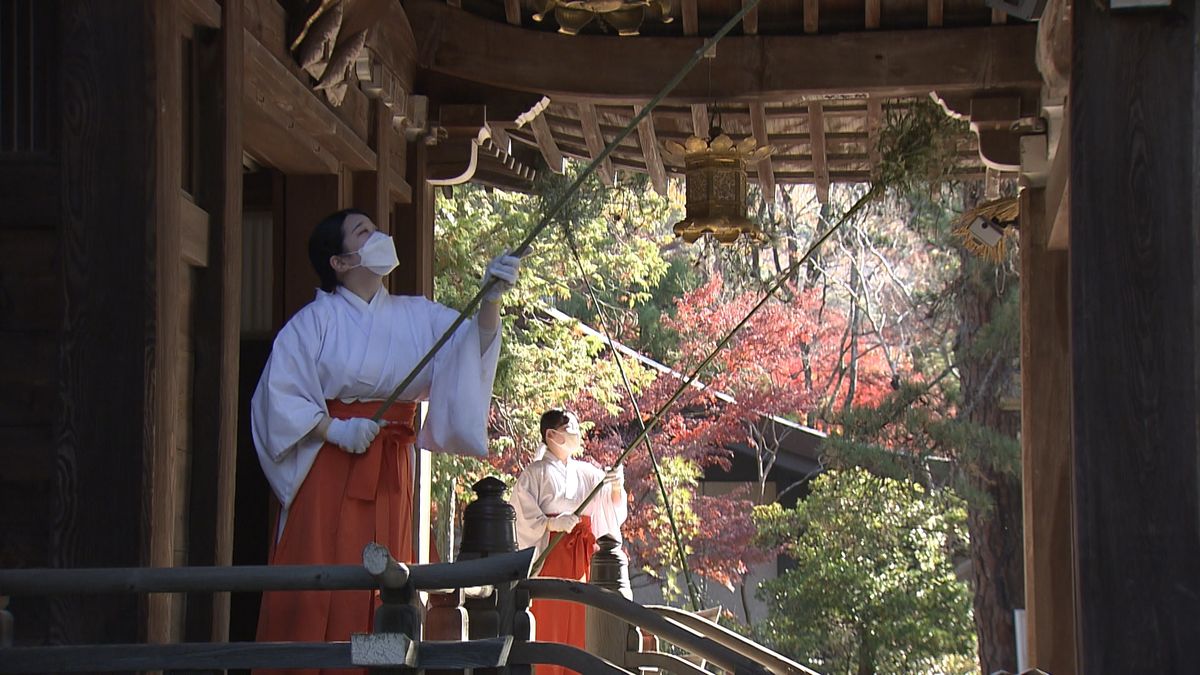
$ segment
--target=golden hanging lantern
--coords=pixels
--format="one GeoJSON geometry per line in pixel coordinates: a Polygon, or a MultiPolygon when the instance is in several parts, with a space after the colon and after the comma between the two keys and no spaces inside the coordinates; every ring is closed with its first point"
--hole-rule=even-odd
{"type": "Polygon", "coordinates": [[[568,35],[575,35],[595,19],[617,31],[620,36],[638,36],[642,23],[649,18],[658,18],[663,24],[673,22],[670,0],[544,0],[542,10],[534,14],[532,18],[539,23],[552,14],[559,25],[559,32],[568,35]]]}
{"type": "Polygon", "coordinates": [[[753,137],[748,137],[737,143],[715,126],[710,132],[710,141],[693,135],[682,144],[671,140],[664,143],[665,152],[685,166],[686,218],[673,226],[674,233],[690,244],[706,234],[725,244],[734,243],[742,234],[754,239],[763,238],[762,230],[746,216],[748,183],[746,164],[751,161],[760,161],[770,156],[776,148],[768,145],[759,146],[753,137]]]}

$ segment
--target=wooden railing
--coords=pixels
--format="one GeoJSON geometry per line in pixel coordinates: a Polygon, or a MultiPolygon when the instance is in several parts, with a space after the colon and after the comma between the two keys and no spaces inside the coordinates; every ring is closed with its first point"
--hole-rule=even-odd
{"type": "Polygon", "coordinates": [[[516,675],[531,674],[533,664],[561,665],[585,674],[633,675],[647,666],[682,675],[710,674],[679,655],[642,649],[642,631],[734,675],[815,675],[810,671],[742,637],[681,610],[644,607],[630,600],[626,561],[616,540],[604,536],[592,561],[591,583],[528,577],[535,550],[513,551],[511,508],[501,500],[503,484],[492,478],[475,485],[479,497],[467,510],[463,531],[463,559],[456,562],[411,566],[395,561],[383,546],[368,544],[361,565],[0,570],[0,597],[22,595],[320,590],[380,590],[372,633],[354,634],[348,642],[308,643],[220,643],[12,646],[12,617],[0,607],[0,673],[267,668],[372,668],[383,672],[416,669],[451,671],[488,668],[516,675]],[[588,650],[564,644],[533,641],[535,625],[528,608],[533,597],[579,603],[588,607],[588,650]],[[419,605],[422,591],[430,598],[424,613],[419,605]]]}

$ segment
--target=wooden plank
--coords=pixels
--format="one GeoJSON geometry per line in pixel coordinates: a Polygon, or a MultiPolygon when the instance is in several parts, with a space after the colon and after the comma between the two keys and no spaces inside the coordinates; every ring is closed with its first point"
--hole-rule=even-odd
{"type": "MultiPolygon", "coordinates": [[[[766,122],[765,105],[761,102],[752,102],[750,108],[753,134],[760,147],[770,144],[770,140],[766,122]]],[[[757,162],[758,181],[764,194],[769,201],[774,199],[775,191],[775,178],[770,157],[757,162]]]]}
{"type": "MultiPolygon", "coordinates": [[[[653,186],[656,192],[662,195],[667,195],[667,185],[666,172],[658,145],[652,118],[648,116],[639,121],[637,130],[643,158],[653,186]]],[[[639,109],[635,108],[635,116],[639,109]]]]}
{"type": "Polygon", "coordinates": [[[880,28],[881,12],[881,0],[865,0],[864,15],[864,25],[866,29],[871,30],[880,28]]]}
{"type": "MultiPolygon", "coordinates": [[[[149,521],[147,565],[168,567],[172,564],[177,535],[173,501],[177,489],[175,463],[178,444],[178,401],[180,382],[176,361],[181,345],[177,325],[180,319],[178,300],[181,284],[181,207],[178,187],[181,179],[182,137],[181,101],[178,95],[181,79],[181,54],[178,44],[178,13],[172,5],[156,12],[154,55],[157,67],[155,128],[156,167],[152,200],[156,223],[152,266],[155,271],[154,318],[146,384],[150,394],[147,409],[150,416],[145,428],[150,462],[150,483],[147,496],[149,521]]],[[[157,595],[148,598],[147,641],[161,643],[178,639],[181,627],[171,619],[180,600],[177,596],[157,595]]]]}
{"type": "Polygon", "coordinates": [[[804,31],[807,34],[814,34],[819,32],[819,0],[804,0],[803,9],[804,31]]]}
{"type": "Polygon", "coordinates": [[[408,243],[399,250],[401,265],[389,276],[392,293],[433,296],[433,266],[434,222],[436,199],[433,188],[427,181],[429,147],[423,144],[417,144],[409,155],[407,173],[413,182],[413,197],[410,203],[398,206],[396,213],[396,239],[408,243]]]}
{"type": "Polygon", "coordinates": [[[341,208],[341,175],[287,175],[285,181],[285,210],[283,240],[284,258],[280,266],[284,303],[282,320],[286,322],[298,310],[313,300],[315,288],[319,288],[319,280],[309,261],[307,244],[308,238],[314,227],[325,217],[341,208]]]}
{"type": "Polygon", "coordinates": [[[681,5],[682,27],[685,36],[693,36],[698,34],[698,0],[681,0],[681,5]]]}
{"type": "Polygon", "coordinates": [[[555,173],[560,174],[564,172],[564,158],[554,139],[554,135],[547,122],[544,114],[539,114],[530,121],[530,126],[537,142],[538,147],[550,170],[555,173]]]}
{"type": "Polygon", "coordinates": [[[821,101],[812,101],[808,103],[809,109],[808,124],[811,141],[813,169],[818,198],[821,204],[827,204],[829,199],[830,177],[825,144],[825,138],[824,119],[821,101]]]}
{"type": "MultiPolygon", "coordinates": [[[[0,229],[0,251],[19,251],[20,255],[10,255],[0,268],[0,296],[3,300],[3,309],[0,313],[0,331],[58,331],[61,326],[63,305],[61,292],[62,282],[59,272],[61,265],[60,241],[56,231],[48,229],[0,229]]],[[[57,193],[56,189],[46,191],[57,193]]]]}
{"type": "MultiPolygon", "coordinates": [[[[64,370],[49,400],[40,401],[41,391],[22,392],[45,415],[53,414],[55,443],[54,518],[48,549],[49,563],[57,567],[145,564],[142,540],[146,436],[147,297],[151,297],[153,243],[148,238],[155,225],[151,194],[155,152],[155,94],[149,73],[156,68],[153,56],[153,3],[146,1],[102,5],[84,0],[59,1],[61,34],[58,43],[63,109],[73,111],[62,119],[61,191],[44,190],[61,202],[62,263],[66,304],[60,350],[64,370]]],[[[50,617],[50,633],[85,642],[141,640],[138,599],[133,596],[103,598],[78,596],[42,600],[50,617]]],[[[13,408],[0,387],[0,415],[13,408]]]]}
{"type": "MultiPolygon", "coordinates": [[[[725,37],[720,46],[720,57],[711,61],[711,77],[688,77],[668,99],[667,103],[706,103],[716,91],[726,100],[779,99],[844,93],[871,94],[887,97],[926,95],[929,91],[970,92],[985,88],[1039,88],[1042,81],[1035,63],[1036,25],[962,27],[947,31],[897,30],[800,36],[772,35],[725,37]]],[[[450,8],[436,0],[411,0],[404,5],[419,39],[423,65],[431,72],[518,91],[545,94],[557,103],[588,98],[597,104],[637,105],[651,98],[701,44],[700,37],[645,37],[623,41],[619,50],[611,48],[611,37],[571,36],[520,29],[450,8]]]]}
{"type": "MultiPolygon", "coordinates": [[[[580,119],[583,134],[587,144],[590,160],[594,160],[603,150],[606,145],[600,129],[595,106],[589,103],[583,102],[578,105],[580,119]]],[[[597,173],[602,183],[607,186],[612,186],[616,180],[611,161],[606,158],[597,168],[597,173]]]]}
{"type": "Polygon", "coordinates": [[[214,0],[181,0],[179,7],[184,20],[182,23],[185,30],[193,24],[207,28],[219,28],[221,24],[222,12],[221,6],[214,0]]]}
{"type": "Polygon", "coordinates": [[[505,16],[507,22],[514,26],[521,26],[521,9],[520,0],[504,0],[505,16]]]}
{"type": "Polygon", "coordinates": [[[243,34],[246,86],[244,90],[248,99],[279,126],[288,130],[307,146],[319,143],[341,162],[355,170],[372,170],[376,162],[375,154],[352,128],[330,109],[256,38],[247,30],[243,34]]]}
{"type": "Polygon", "coordinates": [[[1020,302],[1021,314],[1022,472],[1025,566],[1025,601],[1028,662],[1049,673],[1076,673],[1075,655],[1074,570],[1071,547],[1072,497],[1071,489],[1070,364],[1068,261],[1066,252],[1046,250],[1045,241],[1047,226],[1044,189],[1030,188],[1021,192],[1021,273],[1020,302]]]}
{"type": "Polygon", "coordinates": [[[56,189],[47,189],[47,186],[58,186],[60,178],[59,167],[53,162],[22,161],[0,165],[0,202],[6,206],[0,214],[0,229],[41,229],[54,230],[58,225],[58,214],[60,210],[59,195],[56,189]]]}
{"type": "MultiPolygon", "coordinates": [[[[757,5],[743,16],[743,33],[746,35],[755,35],[758,33],[759,15],[759,8],[757,5]]],[[[742,0],[743,8],[748,2],[748,0],[742,0]]]]}
{"type": "Polygon", "coordinates": [[[192,201],[190,197],[182,193],[179,195],[180,203],[181,254],[184,261],[193,266],[204,267],[208,265],[210,217],[208,213],[192,201]]]}
{"type": "Polygon", "coordinates": [[[1169,22],[1161,11],[1112,13],[1098,2],[1073,3],[1073,67],[1070,87],[1071,185],[1069,263],[1076,586],[1074,595],[1078,622],[1078,673],[1187,672],[1200,660],[1200,603],[1200,477],[1196,469],[1200,453],[1199,298],[1200,264],[1198,133],[1197,41],[1200,31],[1195,3],[1175,3],[1169,22]]]}
{"type": "Polygon", "coordinates": [[[944,23],[944,0],[927,0],[927,25],[930,27],[941,27],[944,23]]]}

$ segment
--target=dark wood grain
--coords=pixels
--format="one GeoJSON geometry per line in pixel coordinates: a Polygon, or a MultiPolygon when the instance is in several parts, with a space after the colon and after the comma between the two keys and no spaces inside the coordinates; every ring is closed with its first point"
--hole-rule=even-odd
{"type": "Polygon", "coordinates": [[[1200,500],[1197,354],[1198,216],[1196,41],[1196,4],[1181,1],[1168,10],[1113,14],[1093,2],[1074,2],[1071,87],[1070,318],[1072,347],[1076,588],[1080,673],[1192,673],[1200,659],[1200,573],[1200,500]]]}
{"type": "MultiPolygon", "coordinates": [[[[83,0],[59,1],[61,14],[62,168],[62,254],[66,311],[59,357],[58,410],[55,416],[55,477],[49,559],[52,566],[141,565],[142,508],[146,387],[145,332],[154,307],[147,249],[153,251],[149,232],[156,221],[152,206],[155,137],[152,34],[154,17],[147,2],[125,2],[103,7],[83,0]]],[[[50,600],[51,641],[129,641],[139,638],[137,598],[65,597],[50,600]]]]}

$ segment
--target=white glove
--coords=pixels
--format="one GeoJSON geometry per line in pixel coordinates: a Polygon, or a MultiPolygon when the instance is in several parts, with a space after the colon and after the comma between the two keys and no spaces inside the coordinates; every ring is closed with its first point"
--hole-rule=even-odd
{"type": "Polygon", "coordinates": [[[580,521],[580,517],[570,513],[566,513],[549,519],[547,525],[549,531],[554,532],[570,532],[580,521]]]}
{"type": "Polygon", "coordinates": [[[345,420],[335,418],[331,420],[326,432],[326,439],[348,452],[352,454],[361,454],[365,452],[378,434],[381,428],[379,424],[367,418],[353,418],[345,420]]]}
{"type": "Polygon", "coordinates": [[[624,469],[622,464],[607,470],[604,475],[603,482],[605,484],[618,487],[623,486],[624,480],[624,469]]]}
{"type": "Polygon", "coordinates": [[[484,296],[485,301],[498,302],[502,295],[509,290],[517,281],[519,273],[520,258],[509,254],[507,252],[494,258],[488,265],[482,281],[485,285],[494,278],[498,281],[484,296]]]}

